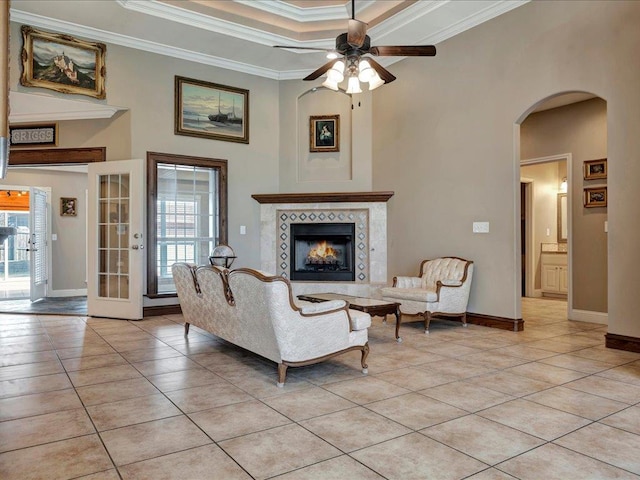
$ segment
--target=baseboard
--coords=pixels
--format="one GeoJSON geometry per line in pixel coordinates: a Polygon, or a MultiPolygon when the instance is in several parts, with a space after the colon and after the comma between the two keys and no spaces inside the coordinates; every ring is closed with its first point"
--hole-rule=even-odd
{"type": "Polygon", "coordinates": [[[182,312],[180,305],[176,304],[177,305],[167,305],[149,306],[143,307],[143,316],[146,317],[166,315],[181,314],[182,312]]]}
{"type": "Polygon", "coordinates": [[[68,297],[83,296],[87,296],[87,288],[83,289],[76,289],[56,290],[52,290],[47,292],[47,297],[68,297]]]}
{"type": "Polygon", "coordinates": [[[573,321],[578,321],[601,324],[608,325],[608,313],[589,311],[572,309],[568,313],[568,318],[573,321]]]}
{"type": "Polygon", "coordinates": [[[621,335],[608,333],[605,336],[605,347],[610,348],[640,353],[640,338],[621,335]]]}
{"type": "Polygon", "coordinates": [[[513,319],[482,314],[474,313],[467,313],[467,323],[484,326],[517,332],[524,330],[524,319],[513,319]]]}

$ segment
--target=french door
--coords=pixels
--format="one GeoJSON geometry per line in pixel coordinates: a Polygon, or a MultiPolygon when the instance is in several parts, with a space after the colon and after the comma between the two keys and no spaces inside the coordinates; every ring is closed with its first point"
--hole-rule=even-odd
{"type": "Polygon", "coordinates": [[[29,200],[30,205],[29,228],[29,235],[27,251],[29,252],[30,284],[30,300],[34,302],[47,296],[48,272],[48,261],[47,257],[48,247],[47,243],[48,231],[48,212],[47,191],[31,186],[29,200]]]}
{"type": "Polygon", "coordinates": [[[87,306],[89,316],[137,320],[143,318],[143,289],[144,235],[143,226],[144,164],[143,160],[110,161],[88,164],[88,188],[89,194],[88,217],[88,265],[87,306]]]}

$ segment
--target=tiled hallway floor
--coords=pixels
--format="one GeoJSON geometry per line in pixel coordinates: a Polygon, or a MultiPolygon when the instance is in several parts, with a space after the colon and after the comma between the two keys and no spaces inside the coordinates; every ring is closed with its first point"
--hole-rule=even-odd
{"type": "Polygon", "coordinates": [[[194,328],[186,340],[180,316],[154,317],[138,322],[85,318],[80,316],[0,315],[0,478],[4,480],[81,478],[94,480],[127,479],[403,479],[640,479],[640,354],[604,348],[605,326],[567,321],[565,302],[523,299],[524,332],[516,333],[440,320],[433,321],[430,335],[423,335],[420,323],[406,323],[401,327],[402,343],[395,343],[393,321],[385,324],[377,317],[370,331],[369,376],[359,373],[359,353],[346,354],[320,365],[290,369],[284,389],[276,388],[276,366],[194,328]]]}

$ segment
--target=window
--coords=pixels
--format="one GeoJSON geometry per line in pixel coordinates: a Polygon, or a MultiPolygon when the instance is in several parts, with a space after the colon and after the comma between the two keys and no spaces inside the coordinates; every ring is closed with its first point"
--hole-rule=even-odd
{"type": "Polygon", "coordinates": [[[227,241],[226,213],[227,199],[227,160],[220,160],[155,153],[148,153],[148,192],[147,196],[148,220],[148,296],[153,297],[175,295],[175,287],[171,273],[171,264],[178,262],[187,262],[201,265],[207,264],[209,255],[215,246],[227,241]]]}

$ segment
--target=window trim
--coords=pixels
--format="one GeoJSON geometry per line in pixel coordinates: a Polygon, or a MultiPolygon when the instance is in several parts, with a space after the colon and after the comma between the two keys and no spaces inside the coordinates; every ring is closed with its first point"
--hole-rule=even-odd
{"type": "Polygon", "coordinates": [[[157,242],[157,227],[156,223],[157,211],[157,164],[167,164],[196,167],[215,168],[219,170],[219,187],[220,191],[219,206],[219,223],[220,243],[226,244],[228,237],[227,209],[228,205],[227,196],[227,160],[152,152],[147,152],[147,278],[147,298],[154,298],[177,297],[176,293],[158,293],[157,262],[156,246],[157,242]]]}

